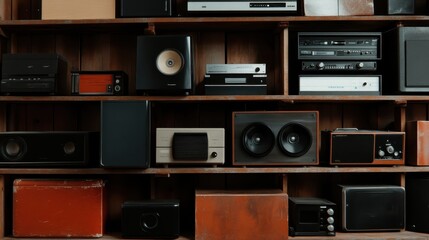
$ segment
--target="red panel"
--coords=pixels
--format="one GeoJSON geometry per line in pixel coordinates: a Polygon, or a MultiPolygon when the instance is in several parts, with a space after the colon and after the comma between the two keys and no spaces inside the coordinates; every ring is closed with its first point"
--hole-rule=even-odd
{"type": "Polygon", "coordinates": [[[196,195],[195,210],[195,239],[204,240],[204,239],[217,240],[223,240],[227,239],[236,240],[261,239],[288,239],[288,195],[279,191],[243,192],[225,192],[197,191],[196,195]]]}
{"type": "Polygon", "coordinates": [[[14,181],[13,190],[13,235],[16,237],[101,237],[103,234],[103,206],[104,184],[102,180],[48,180],[18,179],[14,181]]]}
{"type": "Polygon", "coordinates": [[[406,153],[407,159],[407,164],[411,165],[424,166],[428,166],[429,164],[429,121],[411,121],[407,123],[407,137],[406,135],[407,143],[406,147],[407,155],[406,153]]]}

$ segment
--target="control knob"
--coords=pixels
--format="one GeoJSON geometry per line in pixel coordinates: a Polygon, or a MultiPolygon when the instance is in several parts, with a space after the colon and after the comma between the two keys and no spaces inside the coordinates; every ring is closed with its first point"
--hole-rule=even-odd
{"type": "Polygon", "coordinates": [[[395,152],[395,151],[394,147],[390,145],[389,147],[388,145],[386,149],[389,154],[391,154],[395,152]]]}
{"type": "Polygon", "coordinates": [[[364,63],[362,62],[360,62],[356,64],[356,68],[359,69],[363,68],[364,67],[364,63]]]}
{"type": "Polygon", "coordinates": [[[317,68],[320,70],[324,69],[325,65],[323,62],[321,62],[317,64],[317,68]]]}

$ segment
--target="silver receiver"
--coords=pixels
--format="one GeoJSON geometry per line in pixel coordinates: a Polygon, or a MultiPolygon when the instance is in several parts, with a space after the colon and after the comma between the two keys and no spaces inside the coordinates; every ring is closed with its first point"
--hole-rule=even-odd
{"type": "Polygon", "coordinates": [[[225,160],[225,132],[224,128],[156,128],[156,163],[159,164],[204,164],[213,165],[224,164],[225,160]]]}
{"type": "Polygon", "coordinates": [[[210,75],[211,74],[266,74],[266,64],[207,64],[206,67],[206,74],[210,75]]]}

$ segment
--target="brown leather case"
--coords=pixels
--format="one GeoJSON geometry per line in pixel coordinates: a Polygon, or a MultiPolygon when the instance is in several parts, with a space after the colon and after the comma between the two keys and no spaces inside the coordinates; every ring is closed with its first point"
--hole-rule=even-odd
{"type": "Polygon", "coordinates": [[[236,240],[261,239],[288,239],[288,198],[287,194],[276,190],[255,191],[196,191],[195,214],[195,239],[206,239],[217,240],[232,239],[236,240]]]}
{"type": "Polygon", "coordinates": [[[406,150],[407,148],[406,163],[409,165],[424,166],[429,165],[429,121],[409,121],[406,125],[406,150]]]}
{"type": "Polygon", "coordinates": [[[13,237],[101,237],[103,234],[103,206],[104,184],[103,180],[59,180],[25,179],[16,179],[13,184],[13,237]]]}

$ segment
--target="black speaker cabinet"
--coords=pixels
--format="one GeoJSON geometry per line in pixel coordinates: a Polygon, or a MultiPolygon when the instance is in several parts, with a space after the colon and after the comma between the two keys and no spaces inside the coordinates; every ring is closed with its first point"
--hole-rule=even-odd
{"type": "Polygon", "coordinates": [[[179,200],[147,200],[149,201],[129,202],[125,202],[122,206],[122,236],[126,238],[178,238],[180,233],[179,210],[179,200]]]}
{"type": "Polygon", "coordinates": [[[425,174],[420,174],[416,175],[407,175],[406,182],[406,189],[407,193],[406,198],[406,229],[410,231],[416,232],[420,232],[429,233],[429,190],[429,175],[425,174]]]}
{"type": "Polygon", "coordinates": [[[98,133],[92,132],[2,132],[0,135],[0,166],[22,167],[39,166],[85,166],[92,162],[98,161],[99,139],[98,133]]]}
{"type": "Polygon", "coordinates": [[[399,186],[385,185],[375,185],[371,186],[365,185],[339,185],[337,188],[337,204],[342,212],[339,215],[341,219],[337,223],[341,224],[341,226],[337,226],[337,229],[342,229],[345,231],[399,231],[404,229],[405,225],[405,189],[399,186]]]}
{"type": "Polygon", "coordinates": [[[385,84],[385,88],[393,85],[394,89],[386,89],[391,92],[410,93],[429,92],[429,81],[427,81],[427,76],[429,76],[429,69],[426,64],[429,60],[429,27],[399,27],[385,33],[384,41],[383,41],[386,51],[383,51],[383,57],[386,61],[384,66],[386,79],[391,79],[396,81],[391,84],[385,84]]]}
{"type": "Polygon", "coordinates": [[[121,167],[125,168],[129,167],[148,168],[150,164],[150,105],[148,101],[101,101],[101,165],[105,167],[121,167]]]}
{"type": "Polygon", "coordinates": [[[190,94],[192,89],[193,73],[191,53],[191,37],[182,35],[156,36],[148,36],[139,36],[137,40],[137,45],[136,88],[138,93],[150,95],[186,95],[190,94]]]}
{"type": "Polygon", "coordinates": [[[153,17],[172,16],[173,12],[173,9],[175,1],[171,0],[143,0],[145,1],[139,0],[120,0],[118,4],[117,9],[119,8],[118,17],[153,17]]]}
{"type": "Polygon", "coordinates": [[[232,119],[233,131],[232,138],[233,144],[232,148],[233,156],[233,165],[316,165],[319,163],[318,154],[319,131],[318,120],[318,111],[257,111],[255,112],[234,112],[232,119]]]}

